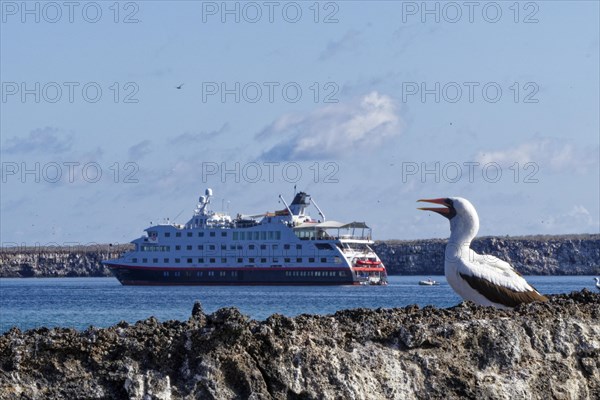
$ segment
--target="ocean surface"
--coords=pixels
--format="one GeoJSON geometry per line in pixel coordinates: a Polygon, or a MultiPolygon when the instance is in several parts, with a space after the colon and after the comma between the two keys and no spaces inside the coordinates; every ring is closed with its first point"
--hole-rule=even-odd
{"type": "MultiPolygon", "coordinates": [[[[73,327],[82,330],[90,326],[107,327],[123,320],[132,323],[153,316],[161,320],[188,320],[195,300],[201,302],[206,313],[210,313],[222,307],[236,307],[253,319],[263,320],[275,313],[291,316],[307,313],[312,314],[330,314],[342,309],[355,308],[382,308],[403,307],[410,305],[448,307],[455,305],[461,301],[448,285],[442,275],[430,277],[442,284],[438,286],[420,286],[417,282],[429,278],[421,276],[390,276],[388,286],[341,286],[325,287],[303,286],[223,286],[155,287],[123,286],[114,278],[32,278],[0,279],[0,332],[4,332],[15,326],[23,330],[41,327],[73,327]]],[[[593,276],[530,276],[525,278],[543,294],[567,293],[585,288],[596,291],[593,276]]]]}

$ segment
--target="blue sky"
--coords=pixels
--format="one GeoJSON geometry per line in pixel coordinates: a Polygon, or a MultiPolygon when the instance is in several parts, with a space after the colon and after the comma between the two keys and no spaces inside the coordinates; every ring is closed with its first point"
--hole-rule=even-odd
{"type": "Polygon", "coordinates": [[[594,1],[474,2],[471,9],[462,2],[410,2],[374,1],[302,2],[210,2],[190,1],[76,2],[70,9],[61,2],[1,2],[0,69],[2,86],[0,118],[2,177],[0,234],[2,244],[125,243],[140,235],[144,227],[167,218],[184,223],[206,186],[214,189],[213,209],[252,214],[281,208],[277,195],[292,196],[294,187],[311,193],[328,218],[342,221],[363,220],[373,227],[375,239],[410,239],[448,236],[447,220],[416,210],[418,198],[461,196],[470,199],[480,213],[481,235],[596,233],[600,232],[599,3],[594,1]]]}

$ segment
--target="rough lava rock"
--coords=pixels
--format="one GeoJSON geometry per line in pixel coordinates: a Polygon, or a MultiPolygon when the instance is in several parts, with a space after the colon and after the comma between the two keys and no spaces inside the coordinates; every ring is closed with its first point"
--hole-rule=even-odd
{"type": "Polygon", "coordinates": [[[173,399],[478,399],[600,399],[600,294],[584,290],[566,295],[553,295],[547,303],[533,303],[506,311],[463,303],[450,309],[410,306],[398,309],[357,309],[340,311],[332,315],[303,315],[291,318],[276,314],[261,322],[249,319],[234,308],[227,308],[206,316],[198,302],[189,320],[159,322],[153,317],[131,325],[125,322],[103,329],[91,327],[84,331],[43,328],[22,332],[14,328],[0,337],[0,398],[173,399]]]}

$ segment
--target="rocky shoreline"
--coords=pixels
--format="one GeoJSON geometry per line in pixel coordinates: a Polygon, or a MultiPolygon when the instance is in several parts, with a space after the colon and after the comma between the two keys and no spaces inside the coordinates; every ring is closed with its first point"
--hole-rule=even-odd
{"type": "MultiPolygon", "coordinates": [[[[487,237],[477,238],[472,245],[473,249],[480,253],[494,255],[509,262],[521,273],[527,275],[600,275],[600,234],[509,237],[487,237]]],[[[105,277],[112,276],[109,270],[101,264],[102,260],[117,257],[125,251],[131,248],[131,245],[106,245],[62,247],[0,247],[0,277],[105,277]]],[[[407,241],[377,241],[374,249],[386,265],[389,274],[414,275],[443,275],[444,251],[446,240],[438,239],[407,241]]]]}
{"type": "Polygon", "coordinates": [[[0,336],[0,399],[40,398],[223,399],[460,399],[467,398],[600,399],[600,295],[584,290],[566,295],[553,295],[549,302],[524,305],[513,311],[505,311],[464,303],[449,309],[411,306],[397,309],[355,309],[324,316],[306,315],[290,318],[275,314],[262,322],[249,319],[234,308],[221,309],[207,316],[196,303],[188,321],[158,322],[154,317],[132,324],[123,322],[106,329],[90,328],[85,330],[41,328],[21,333],[16,327],[0,336]]]}

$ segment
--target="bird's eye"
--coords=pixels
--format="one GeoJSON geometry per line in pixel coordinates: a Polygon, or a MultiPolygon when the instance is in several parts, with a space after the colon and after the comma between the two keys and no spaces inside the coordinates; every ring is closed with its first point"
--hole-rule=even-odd
{"type": "Polygon", "coordinates": [[[453,200],[449,198],[446,198],[445,201],[446,204],[451,207],[453,206],[453,200]]]}

